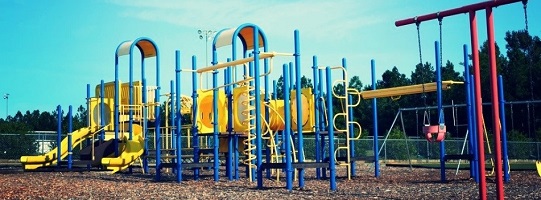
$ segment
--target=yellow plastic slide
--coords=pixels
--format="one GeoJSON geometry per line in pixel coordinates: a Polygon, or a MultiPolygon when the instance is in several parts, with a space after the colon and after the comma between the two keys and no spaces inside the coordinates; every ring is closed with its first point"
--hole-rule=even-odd
{"type": "MultiPolygon", "coordinates": [[[[35,156],[23,156],[19,159],[25,170],[31,170],[36,169],[40,167],[48,166],[56,164],[58,159],[57,154],[57,148],[54,148],[49,152],[43,155],[35,156]]],[[[74,147],[81,143],[86,137],[95,134],[100,129],[96,128],[82,128],[73,132],[72,133],[72,147],[74,147]]],[[[65,137],[61,142],[60,146],[61,148],[61,159],[65,158],[68,154],[68,137],[65,137]]]]}
{"type": "Polygon", "coordinates": [[[144,150],[144,140],[141,126],[133,124],[133,139],[129,141],[125,135],[123,139],[126,143],[125,148],[118,157],[114,158],[102,158],[102,165],[104,165],[107,170],[112,170],[112,174],[127,168],[134,162],[143,154],[144,150]]]}

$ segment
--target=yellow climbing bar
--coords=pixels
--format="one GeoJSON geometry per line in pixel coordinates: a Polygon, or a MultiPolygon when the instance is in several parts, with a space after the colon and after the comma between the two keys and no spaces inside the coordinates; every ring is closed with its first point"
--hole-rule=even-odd
{"type": "MultiPolygon", "coordinates": [[[[433,92],[437,90],[436,81],[431,83],[421,84],[405,86],[389,88],[381,89],[376,90],[364,91],[360,94],[363,99],[370,99],[377,98],[394,97],[404,95],[418,94],[426,92],[433,92]]],[[[442,81],[442,90],[446,90],[451,88],[451,85],[458,84],[463,84],[463,82],[448,80],[450,81],[442,81]]]]}

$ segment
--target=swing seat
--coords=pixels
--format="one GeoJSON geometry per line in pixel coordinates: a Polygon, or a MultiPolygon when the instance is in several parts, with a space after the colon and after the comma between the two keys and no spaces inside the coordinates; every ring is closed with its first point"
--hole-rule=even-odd
{"type": "Polygon", "coordinates": [[[426,125],[423,127],[423,131],[427,140],[430,142],[440,142],[444,140],[446,131],[446,126],[442,124],[440,125],[426,125]],[[435,139],[434,140],[434,135],[436,135],[435,139]]]}

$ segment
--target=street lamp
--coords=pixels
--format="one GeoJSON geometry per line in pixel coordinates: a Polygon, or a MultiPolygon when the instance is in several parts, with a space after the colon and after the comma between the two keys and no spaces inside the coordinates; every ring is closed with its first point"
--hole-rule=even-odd
{"type": "MultiPolygon", "coordinates": [[[[203,40],[204,38],[205,40],[205,65],[207,65],[209,64],[208,59],[208,41],[213,38],[216,31],[212,30],[203,30],[199,29],[197,32],[199,35],[199,39],[203,40]]],[[[206,87],[209,88],[209,73],[206,73],[206,87]]]]}
{"type": "Polygon", "coordinates": [[[9,93],[5,93],[3,96],[4,99],[6,99],[6,120],[8,116],[8,110],[9,106],[8,108],[9,103],[8,102],[10,93],[9,95],[9,93]]]}

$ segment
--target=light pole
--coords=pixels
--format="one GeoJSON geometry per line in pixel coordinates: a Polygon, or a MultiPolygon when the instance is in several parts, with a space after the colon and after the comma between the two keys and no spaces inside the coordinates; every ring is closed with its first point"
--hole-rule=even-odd
{"type": "Polygon", "coordinates": [[[8,116],[9,101],[8,103],[10,93],[9,95],[9,93],[5,93],[3,96],[4,99],[6,99],[6,120],[8,116]]]}
{"type": "MultiPolygon", "coordinates": [[[[199,29],[198,31],[199,37],[201,40],[205,39],[205,65],[207,65],[209,64],[208,59],[208,40],[213,38],[216,31],[212,30],[203,30],[199,29]]],[[[209,73],[206,73],[206,86],[208,89],[209,85],[209,73]]]]}

